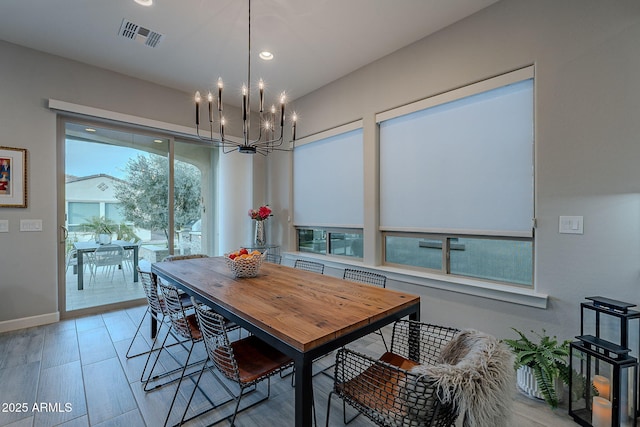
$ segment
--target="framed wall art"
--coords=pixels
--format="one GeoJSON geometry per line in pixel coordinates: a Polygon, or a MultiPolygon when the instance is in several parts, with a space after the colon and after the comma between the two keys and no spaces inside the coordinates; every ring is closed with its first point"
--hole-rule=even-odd
{"type": "Polygon", "coordinates": [[[27,208],[27,150],[23,149],[0,146],[0,208],[8,207],[27,208]]]}

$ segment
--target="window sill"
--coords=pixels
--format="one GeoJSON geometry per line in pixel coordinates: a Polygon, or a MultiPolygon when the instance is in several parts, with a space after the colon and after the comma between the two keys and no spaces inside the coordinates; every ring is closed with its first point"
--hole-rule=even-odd
{"type": "Polygon", "coordinates": [[[548,295],[539,293],[533,289],[523,288],[515,286],[503,285],[474,279],[455,276],[445,276],[438,274],[416,271],[386,266],[368,266],[357,260],[301,252],[285,252],[282,257],[292,263],[298,258],[314,260],[321,262],[330,268],[344,269],[350,267],[360,268],[384,274],[391,280],[443,290],[486,298],[543,309],[547,308],[548,295]]]}

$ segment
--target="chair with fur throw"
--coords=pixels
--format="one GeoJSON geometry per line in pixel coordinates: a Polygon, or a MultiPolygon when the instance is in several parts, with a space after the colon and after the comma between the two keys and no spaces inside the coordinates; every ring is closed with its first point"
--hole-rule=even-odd
{"type": "MultiPolygon", "coordinates": [[[[390,350],[377,360],[362,354],[346,349],[339,350],[336,356],[334,388],[330,394],[327,411],[327,426],[329,426],[331,398],[334,394],[343,399],[343,412],[347,403],[379,426],[406,427],[438,426],[443,427],[453,426],[459,415],[463,415],[463,425],[467,427],[508,426],[508,416],[513,388],[513,374],[511,354],[507,348],[492,336],[475,331],[460,331],[456,329],[405,320],[399,320],[394,325],[390,350]]],[[[352,421],[345,418],[345,424],[352,421]]]]}

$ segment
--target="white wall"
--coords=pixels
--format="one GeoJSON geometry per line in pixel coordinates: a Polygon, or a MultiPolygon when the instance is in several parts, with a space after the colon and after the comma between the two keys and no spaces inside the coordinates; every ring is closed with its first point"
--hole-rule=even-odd
{"type": "MultiPolygon", "coordinates": [[[[579,333],[580,305],[585,296],[602,295],[640,305],[640,154],[640,43],[640,3],[634,0],[607,2],[596,0],[504,0],[425,39],[379,60],[296,101],[296,108],[301,116],[297,133],[301,137],[362,118],[364,122],[365,166],[365,265],[375,265],[380,257],[371,241],[377,240],[376,145],[375,113],[405,104],[530,64],[536,66],[536,215],[535,290],[549,295],[547,310],[395,281],[390,285],[422,295],[422,319],[429,322],[481,329],[501,337],[513,336],[510,326],[525,330],[544,328],[564,338],[571,338],[579,333]],[[558,234],[559,215],[584,215],[584,235],[558,234]]],[[[290,173],[271,174],[271,198],[279,203],[275,211],[289,212],[290,173]]],[[[271,171],[287,170],[289,157],[272,157],[271,171]]],[[[284,244],[294,250],[294,234],[285,235],[284,244]]],[[[286,229],[285,214],[273,219],[286,229]]]]}

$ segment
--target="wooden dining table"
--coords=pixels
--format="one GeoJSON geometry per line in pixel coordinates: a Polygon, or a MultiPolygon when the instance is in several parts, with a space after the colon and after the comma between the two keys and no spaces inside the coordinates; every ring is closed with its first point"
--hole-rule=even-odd
{"type": "Polygon", "coordinates": [[[163,281],[173,284],[292,358],[295,365],[295,427],[307,427],[313,425],[312,408],[313,397],[312,364],[315,359],[349,343],[405,316],[413,320],[420,320],[420,296],[345,280],[336,277],[306,271],[282,265],[263,263],[257,276],[252,278],[234,278],[223,257],[210,257],[152,264],[152,272],[163,281]]]}

